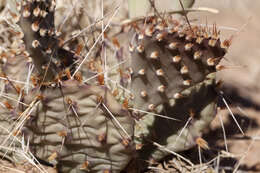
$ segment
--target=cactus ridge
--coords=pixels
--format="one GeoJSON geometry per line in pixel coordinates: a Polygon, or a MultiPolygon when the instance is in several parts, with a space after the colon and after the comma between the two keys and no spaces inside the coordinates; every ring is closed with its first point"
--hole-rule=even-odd
{"type": "Polygon", "coordinates": [[[44,90],[41,94],[42,100],[37,109],[42,111],[32,112],[33,116],[26,126],[24,132],[31,141],[31,149],[37,157],[53,163],[57,162],[61,170],[66,172],[79,170],[97,172],[102,171],[117,171],[122,169],[129,161],[134,150],[132,143],[133,129],[133,121],[128,111],[121,106],[113,97],[105,87],[80,84],[76,81],[69,80],[62,83],[62,94],[57,87],[55,90],[44,90]],[[115,120],[115,119],[120,122],[120,127],[115,120]],[[111,117],[110,113],[115,117],[111,117]]]}
{"type": "MultiPolygon", "coordinates": [[[[21,49],[23,53],[19,58],[11,59],[8,58],[4,68],[8,75],[14,74],[18,79],[20,75],[17,71],[12,71],[12,67],[18,64],[19,66],[28,65],[29,56],[33,59],[33,63],[40,74],[36,78],[32,77],[33,86],[28,90],[28,94],[21,88],[17,94],[17,89],[11,82],[5,86],[8,94],[15,97],[20,96],[21,103],[18,104],[13,101],[4,102],[6,109],[0,111],[4,115],[13,115],[12,120],[17,120],[22,121],[19,116],[24,116],[28,105],[37,101],[27,118],[24,117],[22,125],[14,123],[10,120],[9,124],[15,124],[11,129],[17,129],[17,125],[20,125],[17,134],[23,134],[26,139],[30,139],[30,149],[35,156],[39,158],[55,165],[63,172],[76,172],[80,171],[87,172],[118,172],[126,166],[134,155],[135,151],[133,145],[134,121],[125,107],[115,99],[108,88],[102,84],[97,85],[93,84],[89,85],[83,83],[80,75],[75,75],[73,80],[70,74],[73,73],[79,56],[74,52],[63,48],[59,35],[54,26],[55,0],[38,1],[24,0],[17,4],[19,13],[21,14],[20,19],[16,21],[24,33],[19,35],[24,41],[26,51],[21,49]],[[41,85],[44,78],[44,87],[41,85]]],[[[22,80],[26,76],[23,72],[22,80]]]]}
{"type": "MultiPolygon", "coordinates": [[[[77,66],[77,61],[82,58],[76,53],[63,47],[63,40],[59,37],[60,32],[56,30],[54,24],[55,0],[24,0],[17,4],[21,15],[18,24],[24,32],[20,35],[23,39],[28,53],[24,52],[22,56],[15,60],[8,58],[2,69],[5,73],[16,77],[22,75],[21,79],[25,79],[25,74],[18,74],[16,70],[25,66],[32,65],[29,56],[33,59],[34,64],[39,73],[38,78],[32,80],[34,86],[27,92],[10,82],[5,85],[5,91],[19,97],[22,103],[8,102],[3,103],[5,108],[0,114],[7,115],[12,114],[14,120],[18,118],[36,98],[37,104],[21,130],[26,139],[30,139],[30,149],[35,156],[58,166],[59,170],[65,172],[76,172],[80,170],[84,172],[119,172],[124,169],[136,153],[135,144],[142,146],[138,149],[138,159],[143,161],[160,160],[169,153],[155,146],[151,142],[156,142],[173,151],[181,151],[196,145],[196,140],[201,136],[202,130],[206,128],[214,117],[216,112],[217,85],[216,78],[216,72],[222,68],[219,63],[225,54],[229,45],[227,40],[221,43],[216,26],[211,31],[206,27],[188,26],[172,19],[163,20],[157,17],[149,18],[133,25],[129,47],[131,62],[118,67],[118,71],[113,69],[105,76],[103,59],[98,57],[91,58],[86,64],[87,70],[83,71],[85,76],[75,75],[73,80],[70,74],[74,72],[77,66]],[[88,71],[96,74],[96,83],[90,83],[82,82],[83,78],[88,79],[88,71]],[[125,92],[115,86],[119,84],[129,90],[129,82],[131,92],[126,96],[125,92]],[[155,116],[149,113],[157,113],[180,121],[174,121],[155,116]],[[115,79],[115,85],[111,85],[107,79],[115,79]],[[41,87],[38,80],[46,82],[45,87],[41,87]],[[137,110],[141,110],[147,113],[141,113],[137,110]],[[15,65],[15,70],[11,69],[15,65]]],[[[116,48],[114,53],[117,58],[107,60],[113,67],[125,61],[125,53],[116,38],[113,43],[116,48]]],[[[105,41],[110,41],[107,37],[105,41]]]]}

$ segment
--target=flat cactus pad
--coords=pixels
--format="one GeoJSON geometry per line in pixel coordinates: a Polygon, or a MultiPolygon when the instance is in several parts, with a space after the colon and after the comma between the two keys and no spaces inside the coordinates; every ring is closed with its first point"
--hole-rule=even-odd
{"type": "Polygon", "coordinates": [[[215,116],[216,112],[216,99],[218,95],[216,91],[218,85],[215,80],[217,71],[222,67],[219,63],[227,51],[227,46],[220,43],[219,34],[215,26],[211,30],[206,27],[183,25],[177,21],[172,19],[168,20],[162,20],[158,17],[153,18],[149,18],[134,25],[130,40],[129,50],[131,53],[131,68],[132,74],[131,85],[131,89],[134,94],[133,107],[133,113],[140,118],[136,125],[135,134],[137,141],[140,145],[140,154],[142,159],[147,160],[159,160],[170,153],[154,145],[154,141],[172,151],[182,151],[196,145],[196,140],[201,134],[215,116]]]}

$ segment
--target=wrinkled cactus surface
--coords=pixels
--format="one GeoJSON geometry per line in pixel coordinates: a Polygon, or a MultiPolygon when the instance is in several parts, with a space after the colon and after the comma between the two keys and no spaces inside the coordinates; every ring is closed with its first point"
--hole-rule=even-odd
{"type": "Polygon", "coordinates": [[[66,172],[80,170],[91,171],[95,172],[102,171],[119,171],[128,163],[134,151],[132,146],[133,122],[127,110],[122,107],[113,97],[106,87],[98,86],[89,86],[84,84],[80,84],[76,81],[67,81],[62,84],[61,88],[51,89],[44,90],[41,94],[42,99],[41,103],[37,108],[30,121],[27,125],[28,129],[24,131],[30,135],[32,151],[39,158],[52,162],[56,160],[63,171],[66,172]]]}
{"type": "MultiPolygon", "coordinates": [[[[30,149],[36,157],[57,166],[63,172],[77,172],[81,171],[102,172],[118,172],[123,169],[134,155],[133,141],[132,140],[134,127],[133,120],[130,115],[128,110],[118,103],[107,87],[103,86],[89,85],[83,83],[81,75],[75,75],[75,80],[71,78],[75,66],[76,54],[70,51],[63,49],[59,43],[57,33],[54,27],[54,19],[55,1],[23,1],[18,5],[21,15],[18,24],[24,33],[19,36],[24,39],[26,53],[21,57],[21,61],[16,59],[12,60],[8,59],[8,64],[2,67],[7,69],[8,75],[20,75],[11,71],[12,64],[26,64],[26,55],[33,59],[33,63],[36,67],[37,76],[33,79],[34,83],[33,88],[29,90],[29,94],[22,94],[21,99],[25,105],[37,100],[34,109],[30,111],[30,115],[23,127],[22,133],[30,143],[30,149]]],[[[4,115],[14,111],[14,119],[18,118],[20,112],[26,112],[26,106],[18,104],[18,107],[13,103],[9,101],[7,110],[4,115]]],[[[19,95],[23,90],[16,91],[12,87],[8,94],[19,95]]]]}
{"type": "Polygon", "coordinates": [[[1,118],[2,126],[8,127],[9,132],[1,133],[0,140],[2,144],[9,145],[6,135],[10,137],[10,131],[14,132],[19,131],[12,137],[23,137],[29,141],[29,149],[37,158],[56,166],[60,172],[120,172],[132,161],[138,162],[140,170],[144,169],[150,161],[162,159],[170,153],[166,149],[176,152],[182,151],[197,145],[196,141],[215,116],[218,84],[216,80],[216,72],[222,68],[219,63],[225,54],[229,45],[228,40],[221,43],[218,32],[215,26],[211,29],[199,26],[190,26],[170,17],[153,16],[145,19],[130,23],[129,33],[121,33],[126,37],[110,39],[106,34],[104,46],[109,46],[114,48],[105,61],[98,55],[103,53],[98,52],[96,57],[90,57],[81,70],[78,62],[83,62],[84,57],[80,57],[80,53],[64,47],[59,31],[54,27],[55,0],[23,0],[16,3],[19,14],[13,14],[21,31],[16,33],[16,37],[23,40],[23,43],[16,41],[19,46],[13,45],[12,51],[1,53],[1,75],[7,78],[3,85],[2,93],[8,93],[14,100],[6,98],[2,101],[1,118]],[[103,68],[105,63],[114,68],[105,72],[103,68]],[[28,81],[18,85],[13,83],[14,80],[28,81]],[[153,143],[157,143],[166,148],[159,148],[153,143]],[[21,128],[17,128],[17,122],[21,122],[21,128]],[[13,53],[14,47],[18,52],[13,53]],[[12,80],[7,79],[10,75],[12,80]]]}

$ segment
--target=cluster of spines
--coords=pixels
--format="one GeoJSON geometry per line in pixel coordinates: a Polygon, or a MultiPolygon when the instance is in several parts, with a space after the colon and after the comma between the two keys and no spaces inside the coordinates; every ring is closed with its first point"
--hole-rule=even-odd
{"type": "MultiPolygon", "coordinates": [[[[167,97],[177,99],[182,97],[181,91],[199,82],[203,81],[207,74],[216,72],[217,70],[221,70],[222,66],[218,64],[223,57],[229,45],[227,45],[227,40],[220,44],[219,34],[215,25],[211,31],[207,27],[189,26],[182,26],[176,22],[173,24],[168,24],[164,21],[157,23],[152,18],[150,23],[149,18],[142,27],[135,27],[136,31],[136,43],[131,43],[129,46],[129,50],[132,54],[133,68],[134,79],[139,77],[143,79],[143,83],[147,84],[147,80],[152,79],[147,72],[148,68],[153,68],[154,74],[161,81],[158,86],[154,86],[159,93],[167,95],[167,97]],[[182,83],[179,87],[178,92],[174,93],[170,96],[167,94],[172,92],[166,89],[171,87],[170,82],[177,83],[175,80],[166,82],[171,75],[175,75],[177,74],[172,74],[166,69],[172,65],[178,71],[180,76],[182,76],[182,83]],[[148,62],[143,67],[137,68],[140,61],[148,62]],[[192,75],[196,73],[200,76],[199,77],[192,75]],[[155,48],[151,46],[156,45],[155,48]]],[[[146,99],[149,95],[145,89],[137,93],[141,98],[146,99]]],[[[153,103],[148,104],[146,109],[152,112],[157,105],[153,103]]]]}
{"type": "MultiPolygon", "coordinates": [[[[209,35],[209,33],[203,29],[193,28],[190,31],[189,28],[182,29],[178,26],[170,28],[162,22],[162,23],[155,25],[150,25],[143,30],[138,32],[138,39],[140,42],[144,39],[151,38],[155,39],[159,44],[162,43],[169,34],[177,34],[180,40],[183,41],[184,39],[188,42],[184,46],[184,51],[189,52],[193,52],[193,59],[197,61],[201,60],[203,56],[203,51],[199,50],[193,51],[194,43],[199,45],[203,44],[206,40],[208,46],[214,48],[219,46],[218,34],[213,34],[209,35]]],[[[58,48],[55,46],[59,45],[57,37],[59,33],[54,31],[54,27],[50,27],[50,29],[41,28],[40,21],[34,21],[31,26],[32,31],[36,33],[37,38],[45,38],[43,39],[37,39],[32,42],[32,47],[39,50],[43,51],[50,56],[53,55],[53,50],[59,50],[55,53],[62,56],[62,53],[56,53],[64,51],[64,49],[58,48]],[[46,44],[43,44],[45,39],[48,41],[52,40],[53,42],[46,47],[46,44]]],[[[178,69],[180,73],[185,79],[182,83],[184,87],[190,87],[193,83],[192,79],[188,77],[189,72],[189,68],[185,65],[181,64],[182,60],[182,55],[176,55],[171,57],[170,57],[173,65],[178,69]]],[[[49,10],[42,10],[38,6],[34,8],[34,10],[30,12],[29,8],[25,8],[22,14],[24,18],[29,18],[32,14],[36,19],[37,17],[46,18],[47,14],[53,12],[51,4],[49,10]]],[[[220,65],[218,63],[222,57],[212,57],[203,62],[208,66],[210,72],[220,69],[220,65]]],[[[132,43],[129,47],[129,51],[132,52],[137,51],[140,55],[146,51],[146,47],[141,43],[141,44],[133,46],[132,43]]],[[[166,46],[168,50],[174,51],[178,50],[179,46],[179,41],[175,42],[169,42],[166,46]]],[[[158,68],[155,70],[155,74],[158,78],[162,78],[168,75],[163,68],[158,68]]],[[[160,59],[160,51],[154,51],[150,53],[149,58],[152,61],[156,61],[160,59]]],[[[163,84],[157,86],[157,91],[162,94],[166,92],[167,86],[163,84]]],[[[33,1],[28,0],[27,2],[23,1],[22,6],[27,6],[23,4],[40,2],[45,3],[49,0],[37,0],[33,1]]],[[[149,95],[146,90],[142,90],[139,94],[145,100],[149,95]]],[[[146,69],[143,68],[137,71],[138,75],[142,76],[146,76],[146,69]]],[[[174,99],[182,98],[183,96],[180,91],[173,95],[174,99]]],[[[148,110],[153,111],[156,105],[152,103],[148,105],[148,110]]],[[[102,134],[96,138],[103,143],[104,135],[102,134]]],[[[69,72],[66,68],[65,73],[67,78],[70,78],[70,69],[69,72]]],[[[59,66],[60,61],[52,60],[55,64],[59,66]]],[[[89,163],[87,162],[82,165],[86,168],[89,163]]],[[[67,57],[73,57],[76,55],[72,53],[67,57]]],[[[225,44],[222,45],[223,51],[225,53],[225,44]]],[[[131,74],[136,73],[130,68],[131,74]]],[[[105,82],[103,78],[102,78],[100,84],[105,82]]],[[[65,50],[64,55],[69,55],[65,50]]],[[[71,65],[73,63],[69,63],[67,66],[71,65]]],[[[49,16],[53,16],[53,14],[49,16]]]]}
{"type": "MultiPolygon", "coordinates": [[[[73,70],[75,62],[78,57],[77,53],[65,49],[61,47],[62,43],[58,38],[60,33],[55,30],[54,23],[54,18],[55,0],[23,0],[22,2],[17,4],[20,12],[21,16],[17,17],[16,21],[21,27],[24,32],[22,36],[25,42],[26,48],[34,61],[34,63],[40,59],[43,71],[47,71],[49,67],[59,77],[52,78],[51,83],[44,83],[47,85],[58,82],[60,83],[60,88],[64,95],[58,97],[64,97],[64,99],[73,114],[77,114],[76,106],[78,102],[68,97],[67,96],[66,90],[70,93],[73,87],[77,86],[82,86],[82,78],[78,73],[74,75],[74,79],[81,82],[71,81],[67,82],[73,82],[72,86],[66,89],[66,82],[60,82],[61,78],[71,79],[73,70]]],[[[100,93],[92,93],[91,95],[97,96],[97,105],[104,105],[108,107],[111,106],[113,110],[108,110],[115,115],[119,113],[122,126],[126,125],[131,127],[130,130],[127,130],[130,136],[126,138],[121,134],[121,139],[117,136],[121,131],[121,127],[109,127],[107,132],[95,136],[91,136],[90,142],[97,141],[101,144],[96,147],[101,150],[109,150],[111,146],[117,145],[111,152],[115,152],[116,149],[121,155],[123,159],[119,161],[117,159],[118,153],[112,153],[107,160],[111,159],[111,164],[115,164],[116,169],[123,167],[132,156],[125,154],[129,151],[132,151],[131,146],[132,146],[132,120],[124,106],[115,102],[113,97],[109,95],[106,87],[100,87],[100,93]],[[104,91],[105,95],[98,98],[99,94],[104,91]],[[116,160],[123,164],[117,164],[116,160]],[[106,101],[108,95],[109,102],[106,101]],[[112,134],[108,136],[105,133],[112,134]],[[122,144],[121,148],[117,146],[122,144]],[[107,103],[100,104],[104,101],[107,103]],[[112,111],[120,111],[116,113],[112,111]]],[[[82,164],[80,170],[89,171],[93,167],[95,167],[97,161],[92,162],[88,160],[82,164]]],[[[58,161],[63,155],[56,149],[47,159],[50,163],[57,159],[58,161]]],[[[41,82],[41,78],[33,76],[32,79],[33,85],[38,86],[41,82]]],[[[95,88],[95,86],[88,86],[84,85],[85,88],[81,88],[76,91],[84,91],[84,93],[91,91],[91,88],[95,88]]],[[[67,131],[60,131],[56,134],[64,139],[69,137],[67,131]]],[[[45,101],[45,98],[50,99],[51,96],[43,93],[43,94],[39,97],[43,105],[45,101]]],[[[95,111],[102,109],[103,113],[97,116],[104,117],[109,116],[105,108],[100,108],[101,106],[95,111]]],[[[98,79],[100,85],[104,85],[104,76],[100,75],[99,74],[98,79]]],[[[13,106],[6,102],[5,107],[10,110],[13,110],[13,106]]],[[[111,169],[102,170],[107,173],[115,170],[111,165],[111,169]]],[[[111,117],[106,120],[106,128],[108,128],[108,122],[113,120],[111,117]]],[[[36,149],[39,149],[39,154],[43,148],[36,144],[36,149]]],[[[95,124],[99,122],[101,118],[97,121],[90,118],[89,122],[95,121],[95,124]]],[[[89,102],[91,102],[91,98],[87,98],[84,105],[89,102]]],[[[40,91],[49,91],[48,88],[44,88],[40,91]]],[[[93,160],[99,159],[98,153],[93,160]]],[[[103,154],[101,154],[102,160],[100,164],[102,165],[103,154]]],[[[85,109],[82,105],[79,109],[85,109]]],[[[62,115],[68,114],[63,111],[62,115]]],[[[32,132],[36,132],[35,136],[37,139],[37,131],[32,132]]],[[[31,127],[33,124],[27,123],[31,127]]],[[[52,110],[50,106],[48,111],[52,110]]],[[[41,124],[35,128],[41,127],[41,124]]],[[[45,128],[44,124],[41,128],[45,128]]],[[[47,134],[45,138],[49,138],[47,134]]],[[[35,142],[31,139],[31,143],[35,142]]],[[[103,151],[105,153],[111,151],[103,151]]],[[[42,115],[37,118],[42,118],[42,115]]],[[[43,115],[47,117],[50,115],[43,115]]],[[[65,104],[60,102],[61,105],[65,104]]],[[[56,123],[59,124],[58,120],[56,123]]],[[[93,146],[90,147],[92,150],[93,146]]],[[[82,128],[81,126],[77,128],[82,128]]]]}
{"type": "Polygon", "coordinates": [[[58,37],[62,34],[55,29],[54,22],[54,15],[56,4],[55,0],[24,0],[17,4],[17,8],[21,15],[17,20],[18,23],[21,27],[24,33],[23,37],[28,51],[36,64],[39,71],[42,71],[42,73],[49,71],[51,78],[46,80],[48,85],[49,81],[54,82],[65,80],[71,77],[70,73],[73,73],[77,64],[76,62],[80,57],[74,52],[70,50],[65,49],[62,47],[63,41],[58,37]]]}
{"type": "Polygon", "coordinates": [[[45,54],[49,54],[51,55],[53,47],[57,42],[54,37],[56,36],[55,32],[54,21],[54,15],[55,1],[43,0],[44,1],[23,0],[22,2],[17,4],[18,9],[21,13],[21,17],[28,21],[31,25],[31,29],[32,33],[34,33],[35,40],[32,41],[31,45],[34,49],[39,47],[47,53],[45,54]]]}

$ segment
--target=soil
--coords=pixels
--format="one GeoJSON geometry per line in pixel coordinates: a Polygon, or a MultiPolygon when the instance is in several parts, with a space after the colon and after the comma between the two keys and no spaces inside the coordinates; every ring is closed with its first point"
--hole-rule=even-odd
{"type": "Polygon", "coordinates": [[[223,82],[223,96],[231,108],[234,115],[245,134],[241,133],[226,107],[221,97],[219,103],[221,109],[226,109],[220,111],[212,124],[211,129],[212,129],[206,137],[210,147],[225,150],[223,139],[223,133],[218,116],[222,116],[224,120],[224,125],[227,137],[228,151],[237,157],[224,160],[222,164],[231,167],[235,167],[239,163],[240,165],[238,169],[241,172],[260,172],[260,116],[260,84],[258,81],[260,78],[260,52],[259,48],[260,42],[260,37],[258,37],[260,30],[259,20],[260,14],[259,8],[260,6],[260,1],[240,0],[220,0],[216,1],[204,0],[199,0],[195,5],[195,7],[203,6],[213,8],[219,10],[219,14],[209,14],[207,13],[197,14],[197,16],[189,15],[189,19],[199,19],[199,23],[205,23],[207,20],[209,25],[216,23],[219,28],[220,28],[222,37],[227,38],[233,37],[232,44],[222,64],[226,66],[226,69],[219,73],[219,77],[223,82]],[[238,31],[232,31],[232,28],[236,29],[238,31]],[[216,136],[219,137],[216,141],[216,136]]]}

